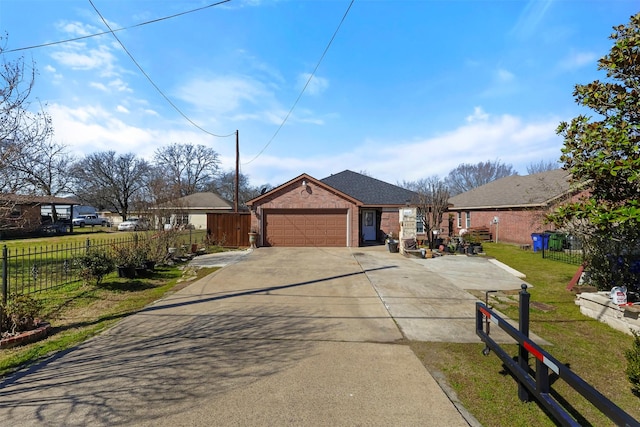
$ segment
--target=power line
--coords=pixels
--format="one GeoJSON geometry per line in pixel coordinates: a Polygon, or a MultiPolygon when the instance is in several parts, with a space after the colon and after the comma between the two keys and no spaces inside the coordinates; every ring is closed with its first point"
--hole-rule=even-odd
{"type": "Polygon", "coordinates": [[[30,46],[12,49],[3,51],[3,53],[8,53],[44,47],[76,41],[99,36],[112,33],[126,30],[170,19],[216,6],[232,1],[230,0],[222,0],[205,6],[168,16],[147,21],[128,27],[120,28],[95,34],[87,35],[69,39],[30,46]]]}
{"type": "Polygon", "coordinates": [[[221,138],[233,136],[236,132],[231,133],[227,135],[218,135],[208,131],[197,124],[184,113],[170,100],[145,71],[121,41],[111,28],[98,9],[97,9],[92,0],[88,0],[104,24],[109,30],[109,31],[120,45],[125,52],[146,78],[151,84],[166,101],[184,118],[195,127],[205,133],[212,136],[221,138]]]}
{"type": "Polygon", "coordinates": [[[300,100],[305,91],[310,83],[310,82],[315,75],[321,63],[328,51],[347,16],[355,0],[351,0],[351,1],[340,22],[324,50],[313,71],[310,75],[301,91],[283,120],[271,138],[266,144],[258,153],[257,155],[243,165],[252,163],[255,160],[266,150],[276,137],[285,124],[300,100]]]}

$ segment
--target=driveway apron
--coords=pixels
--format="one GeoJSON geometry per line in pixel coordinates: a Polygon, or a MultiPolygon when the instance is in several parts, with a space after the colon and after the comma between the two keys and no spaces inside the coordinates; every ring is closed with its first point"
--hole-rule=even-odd
{"type": "MultiPolygon", "coordinates": [[[[475,304],[479,299],[465,290],[484,291],[488,290],[511,291],[520,290],[524,281],[482,257],[462,256],[445,256],[429,259],[421,259],[413,256],[406,258],[396,253],[392,254],[373,247],[355,253],[355,257],[359,261],[383,302],[407,339],[419,341],[438,342],[476,343],[481,341],[475,332],[475,304]],[[383,265],[395,265],[399,268],[377,268],[383,265]]],[[[491,329],[491,337],[498,343],[514,343],[515,341],[497,326],[491,329]]],[[[539,344],[549,344],[534,334],[530,337],[539,344]]]]}
{"type": "Polygon", "coordinates": [[[13,426],[96,426],[129,425],[156,426],[269,425],[466,426],[467,422],[404,342],[403,336],[380,297],[387,298],[385,280],[395,280],[390,289],[401,289],[401,279],[427,269],[396,254],[385,253],[379,248],[335,248],[325,249],[261,248],[119,323],[115,327],[75,348],[8,377],[0,382],[0,418],[13,426]]]}

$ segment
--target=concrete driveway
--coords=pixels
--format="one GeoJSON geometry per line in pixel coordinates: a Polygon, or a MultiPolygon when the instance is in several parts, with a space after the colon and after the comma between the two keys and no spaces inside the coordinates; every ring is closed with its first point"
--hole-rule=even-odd
{"type": "MultiPolygon", "coordinates": [[[[414,260],[386,252],[383,247],[313,249],[261,248],[119,323],[115,327],[81,345],[0,381],[0,419],[14,426],[105,426],[109,425],[176,426],[357,425],[380,426],[466,426],[474,420],[450,400],[403,341],[404,336],[411,339],[442,340],[448,324],[455,326],[472,340],[474,323],[468,309],[475,300],[451,279],[434,270],[439,260],[414,260]]],[[[509,286],[519,288],[520,280],[514,280],[509,286]]]]}

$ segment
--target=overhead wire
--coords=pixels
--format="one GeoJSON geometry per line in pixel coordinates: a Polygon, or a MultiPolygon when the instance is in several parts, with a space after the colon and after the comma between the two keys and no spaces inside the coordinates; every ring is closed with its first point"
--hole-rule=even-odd
{"type": "Polygon", "coordinates": [[[313,78],[337,35],[337,34],[345,20],[355,0],[351,0],[351,1],[342,18],[314,68],[301,91],[281,123],[278,127],[273,135],[263,148],[250,160],[247,162],[243,163],[243,165],[249,164],[256,160],[270,145],[282,129],[300,100],[305,91],[313,78]]]}
{"type": "Polygon", "coordinates": [[[119,28],[108,31],[68,39],[52,42],[6,50],[2,53],[8,53],[44,47],[76,41],[122,31],[170,19],[216,6],[232,1],[233,0],[223,0],[205,6],[171,15],[136,24],[128,27],[119,28]]]}
{"type": "Polygon", "coordinates": [[[212,136],[222,138],[229,137],[235,135],[235,131],[227,135],[221,135],[215,134],[203,128],[186,115],[179,107],[172,102],[169,98],[151,78],[128,50],[112,29],[95,5],[92,0],[88,0],[104,24],[109,30],[107,33],[111,33],[113,36],[140,71],[161,96],[185,119],[196,128],[205,133],[212,136]]]}

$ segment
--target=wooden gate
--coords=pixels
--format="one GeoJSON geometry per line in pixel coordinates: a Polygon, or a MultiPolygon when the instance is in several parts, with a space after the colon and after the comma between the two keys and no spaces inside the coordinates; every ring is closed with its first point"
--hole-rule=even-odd
{"type": "Polygon", "coordinates": [[[249,246],[249,238],[248,233],[250,232],[251,214],[248,212],[240,212],[238,213],[207,213],[207,234],[210,239],[221,246],[232,247],[236,247],[249,246]]]}

